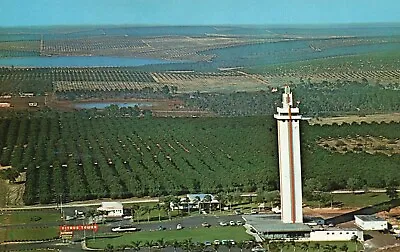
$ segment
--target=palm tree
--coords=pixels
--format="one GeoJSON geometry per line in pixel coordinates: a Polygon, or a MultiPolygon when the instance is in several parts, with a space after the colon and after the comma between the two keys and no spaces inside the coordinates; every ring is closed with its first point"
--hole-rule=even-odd
{"type": "Polygon", "coordinates": [[[140,206],[136,204],[134,204],[133,206],[132,204],[131,211],[132,218],[136,217],[138,224],[139,222],[139,216],[138,212],[140,208],[140,206]]]}
{"type": "Polygon", "coordinates": [[[314,246],[314,248],[318,250],[318,252],[320,251],[320,249],[321,245],[319,243],[315,243],[314,246]]]}
{"type": "Polygon", "coordinates": [[[171,220],[170,208],[170,204],[167,204],[165,203],[161,205],[162,209],[167,215],[169,220],[171,220]]]}
{"type": "Polygon", "coordinates": [[[182,246],[185,251],[192,251],[194,244],[192,241],[192,239],[186,239],[182,242],[182,246]]]}
{"type": "Polygon", "coordinates": [[[232,208],[233,194],[232,193],[228,193],[226,197],[226,198],[229,203],[229,210],[233,209],[232,208]]]}
{"type": "Polygon", "coordinates": [[[226,196],[222,193],[218,193],[215,197],[216,201],[217,199],[219,203],[219,208],[221,213],[222,211],[222,205],[223,205],[225,201],[225,197],[223,196],[226,196]]]}
{"type": "Polygon", "coordinates": [[[156,245],[160,248],[164,248],[166,245],[166,243],[162,237],[161,239],[159,239],[156,241],[156,245]]]}
{"type": "Polygon", "coordinates": [[[146,242],[145,240],[144,247],[147,247],[149,252],[151,252],[151,248],[154,246],[154,242],[151,240],[147,240],[146,242]]]}
{"type": "Polygon", "coordinates": [[[201,210],[200,203],[201,205],[201,200],[199,196],[195,196],[194,200],[194,204],[198,204],[197,205],[199,211],[199,215],[201,210]]]}
{"type": "Polygon", "coordinates": [[[212,200],[211,195],[208,194],[204,196],[203,201],[204,202],[209,203],[209,211],[211,214],[211,202],[212,200]]]}
{"type": "Polygon", "coordinates": [[[114,251],[114,249],[113,245],[109,244],[108,243],[104,251],[110,252],[114,251]]]}
{"type": "Polygon", "coordinates": [[[172,202],[174,205],[174,207],[177,207],[178,213],[179,216],[180,210],[180,198],[176,197],[175,196],[172,200],[172,202]]]}
{"type": "Polygon", "coordinates": [[[139,251],[141,247],[141,243],[143,242],[139,241],[133,241],[131,242],[132,246],[132,249],[135,251],[139,251]]]}
{"type": "Polygon", "coordinates": [[[355,242],[356,250],[356,252],[358,251],[357,243],[358,237],[357,235],[353,235],[351,238],[351,241],[355,242]]]}
{"type": "Polygon", "coordinates": [[[150,219],[150,214],[152,210],[152,209],[151,207],[147,205],[144,205],[140,207],[141,209],[142,215],[146,214],[147,212],[148,221],[149,223],[150,219]]]}
{"type": "Polygon", "coordinates": [[[183,198],[181,202],[184,204],[187,204],[187,211],[189,216],[190,214],[190,201],[188,197],[184,197],[186,198],[183,198]]]}
{"type": "Polygon", "coordinates": [[[300,249],[308,252],[309,250],[309,243],[307,242],[302,242],[300,246],[300,249]]]}
{"type": "Polygon", "coordinates": [[[159,223],[161,220],[161,213],[162,205],[159,203],[157,203],[155,207],[155,209],[157,209],[158,213],[159,223]]]}
{"type": "Polygon", "coordinates": [[[181,243],[177,240],[171,240],[173,241],[168,241],[169,246],[173,247],[174,248],[174,252],[176,252],[178,247],[182,246],[181,245],[181,243]]]}
{"type": "Polygon", "coordinates": [[[234,243],[230,241],[228,241],[226,245],[228,247],[228,251],[231,252],[231,249],[234,245],[234,243]]]}
{"type": "Polygon", "coordinates": [[[268,251],[270,251],[270,240],[267,238],[265,238],[263,244],[263,247],[266,247],[264,245],[266,245],[268,251]]]}
{"type": "Polygon", "coordinates": [[[195,243],[196,247],[195,250],[201,252],[203,252],[205,248],[205,244],[200,242],[201,243],[195,243]]]}
{"type": "Polygon", "coordinates": [[[220,245],[218,244],[220,243],[213,243],[213,247],[216,252],[217,252],[220,245]]]}
{"type": "Polygon", "coordinates": [[[344,244],[344,245],[340,247],[340,251],[347,252],[349,248],[348,248],[347,244],[344,244]]]}
{"type": "Polygon", "coordinates": [[[246,247],[246,243],[243,241],[239,241],[236,245],[240,250],[240,252],[241,252],[244,250],[242,249],[246,247]]]}

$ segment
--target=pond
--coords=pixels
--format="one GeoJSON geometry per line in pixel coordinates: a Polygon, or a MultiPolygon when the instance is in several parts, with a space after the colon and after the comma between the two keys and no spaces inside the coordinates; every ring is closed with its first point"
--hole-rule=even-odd
{"type": "Polygon", "coordinates": [[[110,57],[96,56],[62,56],[60,57],[20,57],[0,58],[0,66],[32,67],[108,67],[106,66],[115,67],[134,66],[138,66],[154,64],[162,64],[175,63],[180,61],[172,61],[159,59],[141,58],[110,57]]]}

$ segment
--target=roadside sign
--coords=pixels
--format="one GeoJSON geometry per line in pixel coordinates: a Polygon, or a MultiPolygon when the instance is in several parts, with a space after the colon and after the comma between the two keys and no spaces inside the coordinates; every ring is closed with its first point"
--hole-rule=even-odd
{"type": "Polygon", "coordinates": [[[73,231],[60,231],[60,238],[62,238],[64,240],[72,240],[73,235],[73,231]]]}
{"type": "Polygon", "coordinates": [[[94,230],[92,231],[97,232],[98,228],[98,225],[96,224],[91,224],[89,225],[68,225],[60,226],[60,231],[79,231],[94,230]]]}

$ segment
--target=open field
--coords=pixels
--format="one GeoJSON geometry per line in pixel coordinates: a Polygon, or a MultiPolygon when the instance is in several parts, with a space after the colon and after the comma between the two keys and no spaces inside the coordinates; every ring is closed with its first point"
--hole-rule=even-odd
{"type": "Polygon", "coordinates": [[[351,137],[336,139],[332,138],[328,139],[320,139],[318,142],[319,145],[324,148],[331,151],[336,151],[340,153],[345,153],[349,151],[357,152],[364,151],[371,154],[381,153],[389,156],[400,153],[400,141],[395,139],[388,139],[384,137],[358,136],[360,137],[351,137]]]}
{"type": "Polygon", "coordinates": [[[5,211],[1,212],[0,219],[0,225],[19,224],[38,224],[52,222],[52,223],[61,221],[60,216],[61,216],[59,211],[51,210],[31,210],[29,211],[24,211],[12,212],[14,211],[9,212],[5,211]]]}
{"type": "Polygon", "coordinates": [[[57,238],[59,237],[59,232],[58,227],[33,227],[7,228],[1,227],[0,230],[0,242],[15,241],[24,241],[41,240],[45,240],[57,238]]]}

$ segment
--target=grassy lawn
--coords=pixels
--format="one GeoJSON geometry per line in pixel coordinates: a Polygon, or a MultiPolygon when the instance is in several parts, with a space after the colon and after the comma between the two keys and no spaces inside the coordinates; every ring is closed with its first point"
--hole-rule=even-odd
{"type": "Polygon", "coordinates": [[[338,202],[342,202],[344,207],[364,207],[381,203],[390,200],[386,194],[387,193],[367,193],[363,194],[335,194],[334,197],[334,201],[338,202]]]}
{"type": "Polygon", "coordinates": [[[216,239],[220,240],[227,239],[231,239],[237,241],[248,240],[252,237],[245,233],[245,229],[242,227],[212,227],[210,228],[200,228],[190,229],[176,230],[160,231],[146,232],[128,233],[116,238],[104,238],[94,239],[88,240],[87,245],[93,248],[105,248],[107,244],[111,244],[115,247],[126,244],[127,245],[131,244],[132,241],[156,241],[162,239],[166,241],[171,240],[176,240],[181,241],[187,239],[191,239],[196,242],[212,241],[216,239]]]}
{"type": "MultiPolygon", "coordinates": [[[[340,204],[340,207],[361,208],[381,203],[385,202],[390,200],[386,194],[384,193],[365,193],[363,194],[333,194],[333,207],[338,206],[336,205],[340,204]]],[[[308,206],[313,207],[319,207],[321,203],[314,201],[309,201],[305,200],[305,202],[308,206]]],[[[330,206],[329,202],[325,207],[330,206]]],[[[325,205],[321,205],[322,208],[325,205]]]]}
{"type": "Polygon", "coordinates": [[[6,225],[9,224],[20,224],[37,223],[41,223],[56,222],[61,221],[60,217],[60,213],[58,211],[46,210],[39,210],[35,211],[17,211],[3,212],[0,216],[0,224],[6,225]]]}
{"type": "Polygon", "coordinates": [[[0,230],[1,238],[5,240],[0,240],[1,242],[6,241],[17,241],[40,240],[51,239],[59,236],[59,231],[58,227],[38,227],[36,228],[7,228],[7,230],[0,230]]]}

